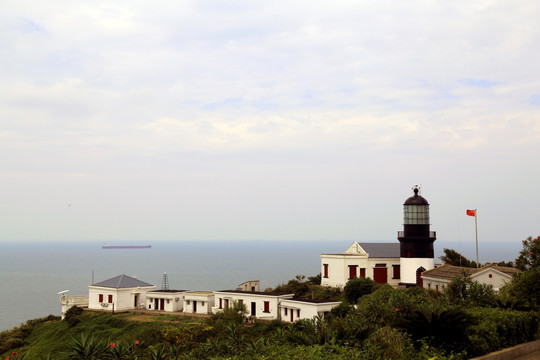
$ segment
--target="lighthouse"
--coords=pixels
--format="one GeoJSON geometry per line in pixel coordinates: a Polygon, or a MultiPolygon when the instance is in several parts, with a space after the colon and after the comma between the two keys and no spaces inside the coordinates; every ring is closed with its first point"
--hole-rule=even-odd
{"type": "Polygon", "coordinates": [[[410,287],[413,286],[422,286],[421,273],[434,268],[434,249],[433,244],[436,239],[436,233],[430,230],[429,203],[426,199],[419,194],[420,187],[416,186],[413,189],[414,195],[408,198],[403,204],[404,214],[403,231],[398,231],[398,239],[400,243],[400,265],[401,279],[400,286],[410,287]]]}

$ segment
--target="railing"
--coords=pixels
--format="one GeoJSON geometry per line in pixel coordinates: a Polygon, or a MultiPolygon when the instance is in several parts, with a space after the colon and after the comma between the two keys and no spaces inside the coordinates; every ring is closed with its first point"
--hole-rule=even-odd
{"type": "MultiPolygon", "coordinates": [[[[398,231],[398,238],[406,237],[405,236],[405,232],[403,231],[398,231]]],[[[429,237],[431,238],[435,238],[436,236],[436,232],[434,231],[430,231],[429,233],[429,237]]]]}

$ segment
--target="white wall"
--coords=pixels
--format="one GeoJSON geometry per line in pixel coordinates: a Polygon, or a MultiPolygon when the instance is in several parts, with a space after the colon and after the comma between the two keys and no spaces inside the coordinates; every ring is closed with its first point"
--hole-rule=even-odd
{"type": "Polygon", "coordinates": [[[400,258],[401,268],[401,283],[408,284],[416,284],[417,281],[416,276],[416,270],[422,266],[425,270],[430,270],[435,267],[435,263],[433,258],[400,258]]]}
{"type": "MultiPolygon", "coordinates": [[[[386,264],[387,272],[387,283],[393,286],[397,286],[404,276],[401,276],[401,279],[393,279],[393,265],[400,265],[400,259],[396,258],[368,258],[363,255],[346,255],[334,254],[330,255],[326,254],[321,254],[321,286],[338,287],[343,288],[349,280],[349,265],[353,265],[357,266],[356,276],[360,278],[360,268],[365,268],[365,274],[367,278],[374,278],[374,268],[376,264],[386,264]],[[324,278],[324,264],[328,264],[328,277],[324,278]]],[[[400,271],[403,275],[403,268],[401,267],[400,271]]]]}
{"type": "Polygon", "coordinates": [[[427,289],[435,290],[441,292],[445,290],[448,285],[449,281],[431,278],[424,278],[423,276],[423,287],[427,289]]]}
{"type": "Polygon", "coordinates": [[[185,292],[149,292],[146,294],[145,309],[148,310],[159,310],[155,308],[155,299],[158,299],[158,307],[162,306],[161,305],[161,299],[163,299],[164,305],[163,311],[172,312],[178,312],[183,310],[184,296],[185,292]]]}
{"type": "Polygon", "coordinates": [[[319,315],[324,315],[325,312],[329,312],[333,307],[338,306],[341,302],[315,303],[308,302],[302,301],[286,299],[282,300],[280,305],[281,319],[286,322],[291,322],[291,312],[292,314],[292,322],[302,319],[312,319],[319,315]],[[297,314],[299,310],[300,314],[297,314]]]}
{"type": "Polygon", "coordinates": [[[184,312],[187,313],[208,314],[211,313],[211,309],[214,305],[214,294],[207,292],[189,292],[184,295],[184,312]],[[196,311],[194,311],[195,305],[196,301],[196,311]]]}
{"type": "Polygon", "coordinates": [[[277,295],[265,294],[255,294],[247,292],[221,292],[218,291],[214,292],[215,300],[215,305],[221,312],[225,307],[228,300],[229,306],[232,306],[233,302],[237,302],[241,300],[246,307],[247,312],[247,316],[253,316],[260,319],[275,319],[279,318],[279,304],[282,299],[292,298],[294,294],[277,295]],[[264,304],[266,300],[268,303],[268,312],[264,312],[264,304]],[[255,303],[255,314],[252,313],[252,303],[255,303]],[[222,304],[222,309],[219,309],[220,299],[222,304]]]}
{"type": "Polygon", "coordinates": [[[98,287],[90,285],[89,288],[89,303],[88,308],[97,310],[112,311],[114,306],[115,311],[129,310],[134,308],[135,295],[138,295],[138,302],[145,303],[146,295],[147,291],[155,290],[155,286],[147,287],[123,288],[119,289],[103,287],[98,287]],[[99,302],[99,294],[103,294],[103,301],[99,302]],[[108,295],[112,295],[112,303],[109,303],[108,295]]]}
{"type": "Polygon", "coordinates": [[[499,291],[501,287],[512,280],[511,276],[507,275],[493,269],[488,268],[477,273],[472,275],[471,278],[472,281],[476,281],[482,284],[491,285],[493,286],[494,291],[499,291]],[[490,273],[492,276],[491,278],[489,277],[490,273]]]}

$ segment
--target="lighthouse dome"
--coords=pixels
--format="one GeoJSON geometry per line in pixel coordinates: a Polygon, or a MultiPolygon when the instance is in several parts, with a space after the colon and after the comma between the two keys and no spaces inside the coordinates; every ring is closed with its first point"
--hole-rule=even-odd
{"type": "Polygon", "coordinates": [[[404,203],[404,205],[429,205],[428,201],[423,197],[420,195],[418,195],[419,190],[416,186],[414,189],[414,195],[408,198],[404,203]]]}

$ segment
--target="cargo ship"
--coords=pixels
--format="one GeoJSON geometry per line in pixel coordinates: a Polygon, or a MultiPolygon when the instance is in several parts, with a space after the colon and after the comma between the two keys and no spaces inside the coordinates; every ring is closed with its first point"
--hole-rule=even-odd
{"type": "Polygon", "coordinates": [[[151,248],[151,245],[111,245],[108,243],[107,243],[101,247],[104,249],[144,249],[151,248]]]}

